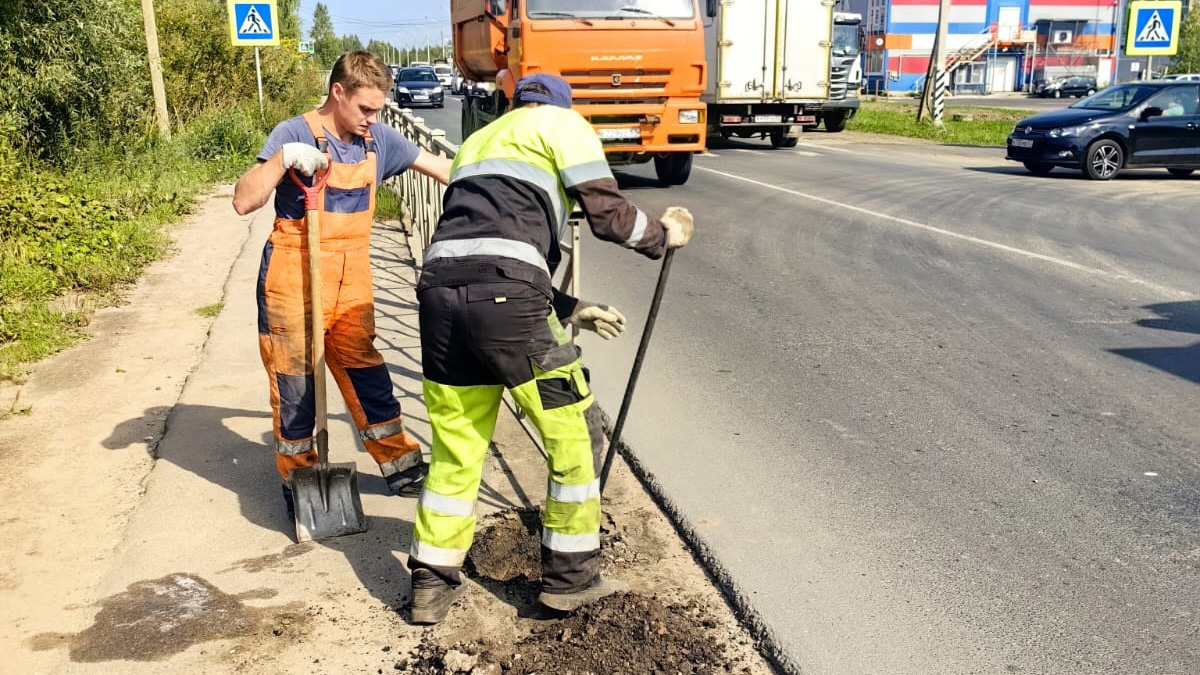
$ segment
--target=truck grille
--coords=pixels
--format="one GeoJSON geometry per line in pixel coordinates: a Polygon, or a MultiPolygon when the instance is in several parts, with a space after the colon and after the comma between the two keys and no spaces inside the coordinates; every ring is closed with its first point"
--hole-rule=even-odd
{"type": "Polygon", "coordinates": [[[848,80],[850,69],[850,64],[841,64],[833,63],[831,66],[828,93],[830,100],[840,100],[845,98],[848,86],[848,80]]]}
{"type": "Polygon", "coordinates": [[[591,98],[584,96],[574,95],[573,102],[577,104],[596,105],[664,105],[668,99],[667,97],[625,98],[591,98]]]}
{"type": "Polygon", "coordinates": [[[576,99],[585,99],[590,103],[609,102],[610,99],[634,99],[649,102],[654,94],[665,94],[671,73],[670,69],[657,70],[635,69],[598,69],[588,70],[562,71],[562,77],[570,83],[576,99]]]}

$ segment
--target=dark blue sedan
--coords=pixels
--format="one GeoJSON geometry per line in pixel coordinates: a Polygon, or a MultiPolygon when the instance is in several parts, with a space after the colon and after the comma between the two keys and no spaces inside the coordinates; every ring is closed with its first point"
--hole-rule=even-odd
{"type": "Polygon", "coordinates": [[[1020,121],[1008,137],[1006,158],[1023,164],[1033,174],[1044,175],[1059,167],[1079,169],[1088,179],[1105,180],[1113,178],[1124,168],[1166,168],[1173,176],[1186,177],[1200,167],[1200,84],[1185,82],[1141,82],[1116,85],[1092,95],[1067,108],[1038,114],[1020,121]]]}

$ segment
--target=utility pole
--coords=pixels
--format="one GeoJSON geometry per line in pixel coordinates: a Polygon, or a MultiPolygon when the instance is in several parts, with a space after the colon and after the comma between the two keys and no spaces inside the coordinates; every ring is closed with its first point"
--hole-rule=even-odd
{"type": "Polygon", "coordinates": [[[441,28],[439,33],[440,37],[441,55],[442,61],[446,60],[446,44],[444,36],[444,28],[445,27],[441,28]]]}
{"type": "Polygon", "coordinates": [[[945,47],[948,40],[948,21],[950,12],[951,0],[940,0],[937,32],[922,94],[922,104],[918,110],[918,122],[923,119],[923,107],[928,106],[935,125],[940,128],[944,126],[943,119],[945,97],[948,86],[948,74],[946,67],[945,47]]]}
{"type": "Polygon", "coordinates": [[[141,0],[147,46],[153,97],[155,105],[158,126],[161,132],[168,140],[171,136],[171,132],[162,74],[161,59],[158,45],[155,12],[152,0],[141,0]]]}

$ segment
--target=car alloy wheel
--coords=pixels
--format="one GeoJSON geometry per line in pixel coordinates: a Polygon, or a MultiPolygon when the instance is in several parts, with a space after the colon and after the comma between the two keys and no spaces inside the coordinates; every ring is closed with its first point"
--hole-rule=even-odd
{"type": "Polygon", "coordinates": [[[1087,152],[1084,173],[1089,179],[1098,180],[1108,180],[1116,176],[1123,164],[1123,150],[1115,141],[1108,139],[1101,139],[1090,145],[1087,152]]]}

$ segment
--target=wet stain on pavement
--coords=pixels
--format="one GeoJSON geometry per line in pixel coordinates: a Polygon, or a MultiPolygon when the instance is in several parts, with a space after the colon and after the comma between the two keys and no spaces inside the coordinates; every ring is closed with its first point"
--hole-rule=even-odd
{"type": "Polygon", "coordinates": [[[77,634],[45,633],[30,638],[30,647],[37,651],[67,647],[73,662],[101,662],[118,660],[149,661],[160,660],[203,642],[262,634],[299,633],[307,618],[300,603],[268,608],[255,608],[244,605],[241,599],[264,597],[263,593],[252,591],[236,596],[226,594],[202,578],[186,574],[173,574],[157,579],[134,583],[123,592],[103,600],[92,626],[77,634]]]}
{"type": "Polygon", "coordinates": [[[274,569],[282,567],[290,567],[290,559],[300,556],[314,549],[314,542],[305,542],[305,543],[289,545],[280,552],[272,554],[239,560],[229,568],[221,571],[222,573],[239,570],[254,573],[269,569],[274,569]]]}

